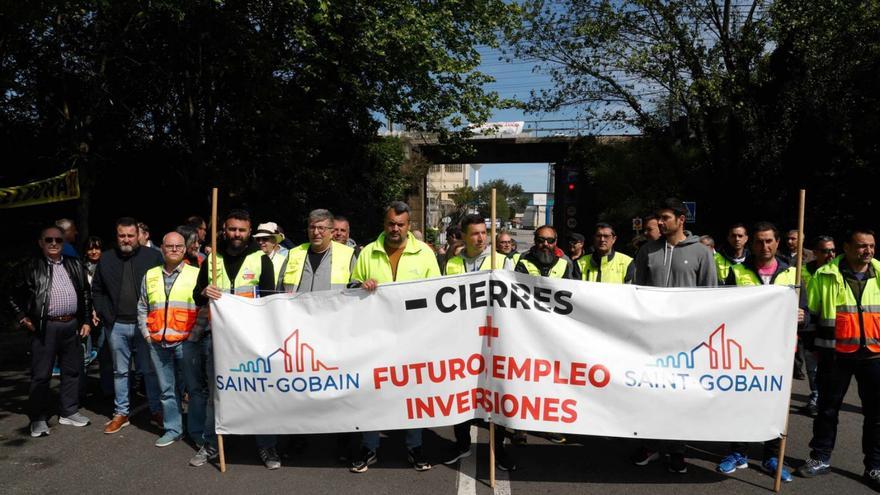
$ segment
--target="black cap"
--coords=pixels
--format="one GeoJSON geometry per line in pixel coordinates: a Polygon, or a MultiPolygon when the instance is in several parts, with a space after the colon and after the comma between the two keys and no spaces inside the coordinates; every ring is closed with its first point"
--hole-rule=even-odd
{"type": "Polygon", "coordinates": [[[582,234],[578,233],[570,233],[568,237],[570,243],[571,242],[585,242],[585,238],[582,234]]]}

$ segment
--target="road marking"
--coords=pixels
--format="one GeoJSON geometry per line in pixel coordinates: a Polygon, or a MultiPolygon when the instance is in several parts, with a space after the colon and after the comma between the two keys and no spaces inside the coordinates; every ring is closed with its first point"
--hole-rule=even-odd
{"type": "Polygon", "coordinates": [[[459,461],[459,469],[457,475],[457,491],[458,495],[476,495],[476,478],[477,438],[478,431],[476,425],[471,425],[469,431],[471,442],[472,455],[459,461]]]}
{"type": "Polygon", "coordinates": [[[509,472],[498,469],[496,469],[496,485],[494,491],[494,495],[511,495],[510,479],[509,472]]]}

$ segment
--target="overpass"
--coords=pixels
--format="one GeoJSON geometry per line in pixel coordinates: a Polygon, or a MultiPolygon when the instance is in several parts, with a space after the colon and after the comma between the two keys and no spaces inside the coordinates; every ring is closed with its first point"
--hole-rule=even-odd
{"type": "MultiPolygon", "coordinates": [[[[473,164],[512,163],[555,163],[563,160],[568,154],[574,144],[589,136],[569,135],[537,136],[526,133],[515,135],[474,136],[465,140],[466,147],[444,144],[440,143],[436,134],[401,132],[393,134],[401,138],[405,145],[408,156],[415,154],[434,164],[466,163],[473,164]]],[[[633,135],[603,135],[593,137],[600,143],[608,143],[633,139],[633,135]]]]}
{"type": "MultiPolygon", "coordinates": [[[[550,163],[562,162],[568,155],[575,143],[585,139],[594,139],[599,143],[606,144],[631,140],[638,136],[630,135],[610,135],[592,136],[581,134],[581,129],[566,128],[558,126],[554,128],[542,129],[537,126],[519,134],[502,134],[478,135],[465,139],[465,146],[440,143],[437,134],[405,131],[391,132],[384,134],[402,139],[406,157],[434,164],[550,163]]],[[[427,189],[427,175],[418,189],[408,196],[407,201],[417,214],[412,220],[414,230],[425,231],[427,219],[426,193],[427,189]]]]}

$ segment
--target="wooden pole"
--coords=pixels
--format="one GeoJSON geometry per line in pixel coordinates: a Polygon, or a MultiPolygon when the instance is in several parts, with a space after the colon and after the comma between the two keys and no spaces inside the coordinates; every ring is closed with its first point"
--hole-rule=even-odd
{"type": "MultiPolygon", "coordinates": [[[[212,191],[211,230],[211,284],[216,286],[217,282],[217,248],[218,196],[218,188],[214,187],[212,191]]],[[[222,434],[217,434],[219,459],[220,463],[220,469],[221,473],[226,473],[226,465],[224,443],[222,434]]],[[[209,377],[211,378],[213,382],[213,377],[209,377]]]]}
{"type": "MultiPolygon", "coordinates": [[[[491,193],[491,217],[490,222],[491,242],[490,269],[494,270],[496,259],[496,225],[495,221],[496,213],[496,188],[492,188],[491,193]]],[[[489,460],[490,486],[494,489],[496,485],[495,466],[495,435],[496,435],[494,422],[490,420],[489,425],[489,453],[490,451],[489,460]]]]}
{"type": "MultiPolygon", "coordinates": [[[[796,258],[796,291],[799,302],[803,283],[801,279],[803,259],[804,225],[805,207],[805,190],[801,189],[799,193],[798,226],[798,236],[796,258]]],[[[781,489],[782,477],[782,471],[784,464],[787,436],[789,414],[791,399],[790,394],[787,401],[785,428],[781,438],[777,462],[777,467],[774,484],[774,491],[778,493],[781,489]]]]}

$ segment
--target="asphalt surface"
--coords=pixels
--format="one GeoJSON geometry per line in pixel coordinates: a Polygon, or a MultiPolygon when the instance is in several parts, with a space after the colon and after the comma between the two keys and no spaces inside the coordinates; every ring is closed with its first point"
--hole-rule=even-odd
{"type": "MultiPolygon", "coordinates": [[[[161,449],[152,445],[160,432],[150,425],[142,398],[136,398],[133,424],[114,435],[102,434],[102,426],[112,414],[112,402],[90,394],[81,409],[94,423],[85,428],[57,425],[57,416],[50,419],[51,436],[34,439],[29,436],[24,408],[29,384],[22,352],[10,352],[22,344],[3,339],[0,369],[0,493],[18,494],[85,493],[260,493],[290,491],[301,493],[432,493],[449,494],[534,493],[673,494],[686,493],[726,494],[771,493],[773,479],[760,471],[760,444],[752,445],[750,467],[727,477],[713,471],[728,446],[721,443],[696,443],[688,446],[688,474],[669,474],[661,461],[639,469],[627,461],[636,444],[629,440],[595,437],[570,437],[567,445],[555,445],[538,436],[530,435],[526,446],[512,447],[520,469],[511,473],[499,471],[495,490],[488,487],[488,434],[486,428],[477,428],[478,444],[475,455],[456,466],[437,465],[430,471],[418,473],[408,466],[401,434],[389,431],[379,451],[379,462],[362,474],[353,474],[335,460],[335,439],[327,434],[288,438],[281,469],[267,472],[257,457],[252,437],[236,436],[226,437],[228,472],[221,473],[217,464],[194,468],[187,465],[195,448],[182,441],[161,449]]],[[[798,478],[782,487],[785,493],[849,494],[872,493],[861,481],[861,416],[858,398],[853,385],[843,408],[832,474],[809,480],[798,478]]],[[[807,456],[812,420],[794,411],[803,404],[808,391],[806,381],[795,381],[786,463],[797,468],[807,456]]],[[[451,427],[425,431],[423,448],[431,460],[439,464],[453,437],[451,427]]],[[[97,391],[97,379],[93,368],[88,390],[97,391]]]]}

